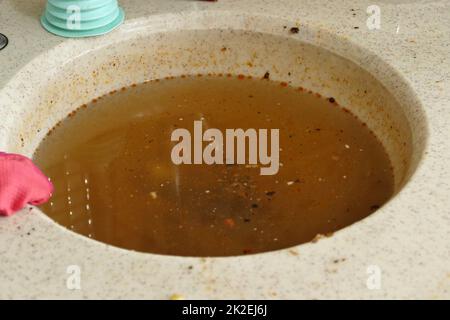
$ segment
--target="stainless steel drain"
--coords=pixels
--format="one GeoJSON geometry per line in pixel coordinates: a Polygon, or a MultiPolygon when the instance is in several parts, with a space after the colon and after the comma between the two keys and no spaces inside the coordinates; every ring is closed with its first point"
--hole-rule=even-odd
{"type": "Polygon", "coordinates": [[[0,50],[4,49],[7,46],[8,42],[8,38],[4,35],[0,33],[0,50]]]}

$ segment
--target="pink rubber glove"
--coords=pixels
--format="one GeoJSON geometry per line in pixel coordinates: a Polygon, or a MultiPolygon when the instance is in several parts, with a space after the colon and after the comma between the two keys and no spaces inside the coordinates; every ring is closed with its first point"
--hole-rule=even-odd
{"type": "Polygon", "coordinates": [[[26,157],[19,155],[0,152],[0,216],[9,216],[22,209],[28,204],[37,205],[47,202],[50,198],[53,191],[53,185],[43,173],[35,166],[31,160],[26,157]]]}

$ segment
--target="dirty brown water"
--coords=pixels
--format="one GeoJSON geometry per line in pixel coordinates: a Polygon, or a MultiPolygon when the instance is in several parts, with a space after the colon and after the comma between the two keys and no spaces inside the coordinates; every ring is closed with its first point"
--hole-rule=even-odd
{"type": "Polygon", "coordinates": [[[212,76],[186,76],[149,82],[122,89],[99,98],[72,113],[52,130],[36,151],[34,160],[51,179],[56,189],[51,201],[40,208],[58,223],[78,233],[114,246],[143,252],[187,256],[225,256],[257,253],[285,248],[311,241],[345,227],[371,214],[393,195],[393,174],[389,159],[381,144],[366,126],[331,98],[324,98],[310,92],[266,79],[216,75],[212,76]],[[177,128],[186,128],[192,132],[194,120],[202,120],[204,129],[217,128],[223,132],[229,128],[280,129],[280,171],[274,176],[261,176],[258,166],[240,165],[173,165],[171,158],[171,132],[177,128]]]}

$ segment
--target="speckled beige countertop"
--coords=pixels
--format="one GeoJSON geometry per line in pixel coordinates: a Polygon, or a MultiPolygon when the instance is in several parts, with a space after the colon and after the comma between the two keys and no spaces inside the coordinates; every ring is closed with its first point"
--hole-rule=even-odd
{"type": "MultiPolygon", "coordinates": [[[[27,208],[13,217],[0,219],[0,298],[115,298],[168,299],[174,294],[193,299],[268,298],[278,299],[355,298],[375,299],[380,298],[450,298],[450,7],[450,1],[376,1],[382,13],[381,30],[369,30],[366,26],[367,8],[373,1],[287,0],[283,1],[261,0],[222,0],[217,3],[175,0],[120,0],[127,16],[125,24],[112,33],[118,35],[133,31],[133,27],[158,15],[182,16],[194,12],[221,14],[231,12],[282,19],[326,30],[359,45],[391,66],[413,90],[423,109],[428,129],[424,155],[411,179],[391,201],[371,216],[320,241],[270,253],[228,258],[186,258],[137,253],[108,246],[77,235],[59,226],[35,208],[27,208]],[[68,266],[79,265],[81,273],[81,290],[70,290],[67,286],[68,266]],[[379,288],[371,287],[372,272],[379,272],[379,288]]],[[[68,40],[51,35],[41,28],[39,19],[45,0],[0,0],[0,32],[9,38],[9,45],[0,52],[0,94],[17,73],[35,58],[44,59],[47,52],[65,42],[83,45],[90,40],[68,40]]],[[[14,104],[2,109],[0,102],[0,151],[2,147],[2,135],[6,134],[6,119],[9,112],[14,112],[14,104]]]]}

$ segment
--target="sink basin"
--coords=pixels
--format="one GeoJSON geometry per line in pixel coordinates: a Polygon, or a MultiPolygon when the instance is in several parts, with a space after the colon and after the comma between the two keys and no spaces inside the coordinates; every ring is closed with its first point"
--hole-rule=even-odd
{"type": "MultiPolygon", "coordinates": [[[[369,217],[337,232],[331,237],[283,250],[246,256],[219,258],[194,258],[139,253],[109,246],[74,233],[58,225],[37,208],[29,208],[0,224],[0,240],[12,243],[4,261],[17,270],[20,287],[25,288],[31,271],[47,290],[44,296],[89,298],[106,297],[167,298],[176,292],[191,298],[267,298],[364,297],[368,298],[421,296],[418,289],[431,282],[428,294],[446,295],[448,291],[445,271],[445,245],[432,235],[433,227],[446,224],[432,224],[417,208],[426,203],[420,193],[425,183],[422,167],[429,161],[430,119],[424,103],[424,93],[418,90],[393,59],[388,59],[367,40],[358,41],[317,23],[302,23],[281,14],[273,15],[221,10],[187,10],[180,14],[168,13],[156,14],[126,21],[124,25],[108,35],[84,40],[65,40],[39,54],[25,64],[0,89],[0,149],[31,156],[48,131],[78,107],[105,93],[148,80],[188,74],[229,73],[262,77],[269,71],[271,79],[302,87],[335,99],[367,125],[382,142],[391,160],[395,176],[395,195],[389,202],[369,217]],[[433,255],[432,243],[438,243],[441,260],[408,287],[404,287],[406,277],[415,274],[409,266],[413,265],[420,270],[433,255]],[[65,284],[68,266],[78,265],[83,271],[83,290],[67,291],[65,284]],[[374,266],[383,271],[386,286],[379,290],[368,290],[366,280],[374,266]],[[24,242],[13,242],[20,235],[24,242]],[[34,261],[42,261],[32,267],[34,261]]],[[[12,292],[11,296],[24,296],[26,291],[10,289],[17,284],[5,280],[0,285],[0,292],[12,292]]],[[[31,290],[29,297],[43,297],[39,290],[31,290]]],[[[436,216],[436,221],[443,221],[437,210],[431,210],[436,216]]]]}

